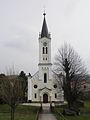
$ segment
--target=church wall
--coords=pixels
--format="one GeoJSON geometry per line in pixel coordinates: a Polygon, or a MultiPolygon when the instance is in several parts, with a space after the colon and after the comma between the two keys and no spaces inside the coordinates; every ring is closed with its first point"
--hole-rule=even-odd
{"type": "Polygon", "coordinates": [[[30,77],[28,77],[28,100],[32,100],[32,82],[30,77]]]}
{"type": "Polygon", "coordinates": [[[53,75],[53,79],[48,79],[47,84],[46,82],[45,84],[43,80],[39,80],[38,73],[31,79],[32,83],[31,90],[32,88],[32,94],[31,99],[32,97],[32,102],[40,102],[40,100],[43,101],[43,94],[46,93],[48,94],[49,102],[51,101],[49,100],[54,101],[63,101],[62,91],[62,89],[60,93],[60,87],[57,81],[57,79],[56,81],[53,75]],[[54,88],[54,85],[57,84],[57,88],[54,88]],[[36,88],[34,88],[34,84],[35,85],[39,86],[36,88]],[[52,90],[44,89],[42,88],[46,88],[45,87],[50,89],[52,90]],[[55,98],[55,94],[57,94],[57,98],[55,98]],[[37,96],[35,99],[35,92],[37,96]],[[41,92],[40,89],[43,89],[41,92]]]}

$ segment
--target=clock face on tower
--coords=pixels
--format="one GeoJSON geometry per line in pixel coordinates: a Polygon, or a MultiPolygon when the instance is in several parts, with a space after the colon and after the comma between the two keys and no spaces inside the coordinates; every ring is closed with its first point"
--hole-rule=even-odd
{"type": "Polygon", "coordinates": [[[47,43],[45,42],[44,41],[43,46],[47,46],[47,43]]]}

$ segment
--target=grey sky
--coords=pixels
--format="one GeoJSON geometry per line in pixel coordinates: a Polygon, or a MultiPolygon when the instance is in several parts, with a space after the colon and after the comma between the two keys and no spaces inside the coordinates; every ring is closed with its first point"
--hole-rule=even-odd
{"type": "Polygon", "coordinates": [[[46,17],[48,28],[51,33],[52,39],[52,62],[53,62],[55,54],[57,53],[57,49],[65,42],[70,43],[72,47],[76,50],[81,57],[85,63],[90,73],[90,22],[90,0],[0,0],[0,73],[2,72],[6,72],[6,68],[14,66],[17,72],[23,70],[27,73],[29,73],[34,74],[38,69],[38,59],[39,55],[38,51],[38,36],[41,29],[43,19],[43,15],[44,7],[45,6],[46,13],[46,17]]]}

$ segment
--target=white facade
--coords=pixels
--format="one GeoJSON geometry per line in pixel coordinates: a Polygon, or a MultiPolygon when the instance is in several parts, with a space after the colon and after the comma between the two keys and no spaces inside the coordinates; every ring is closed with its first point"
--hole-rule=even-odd
{"type": "Polygon", "coordinates": [[[59,81],[56,75],[52,72],[51,55],[51,41],[50,34],[48,32],[47,26],[45,18],[45,14],[44,12],[44,17],[42,29],[41,34],[39,34],[39,65],[38,63],[39,70],[36,74],[31,77],[28,77],[28,100],[32,101],[33,102],[43,102],[45,103],[54,101],[52,102],[61,102],[59,101],[63,102],[64,100],[63,96],[63,92],[60,83],[59,85],[59,81]]]}

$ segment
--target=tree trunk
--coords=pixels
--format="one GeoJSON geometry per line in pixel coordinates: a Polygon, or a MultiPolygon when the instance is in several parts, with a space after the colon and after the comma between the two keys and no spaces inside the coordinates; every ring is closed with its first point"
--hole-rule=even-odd
{"type": "Polygon", "coordinates": [[[14,120],[14,109],[15,108],[11,107],[11,120],[14,120]]]}
{"type": "Polygon", "coordinates": [[[71,101],[68,101],[68,107],[70,110],[71,106],[71,101]]]}

